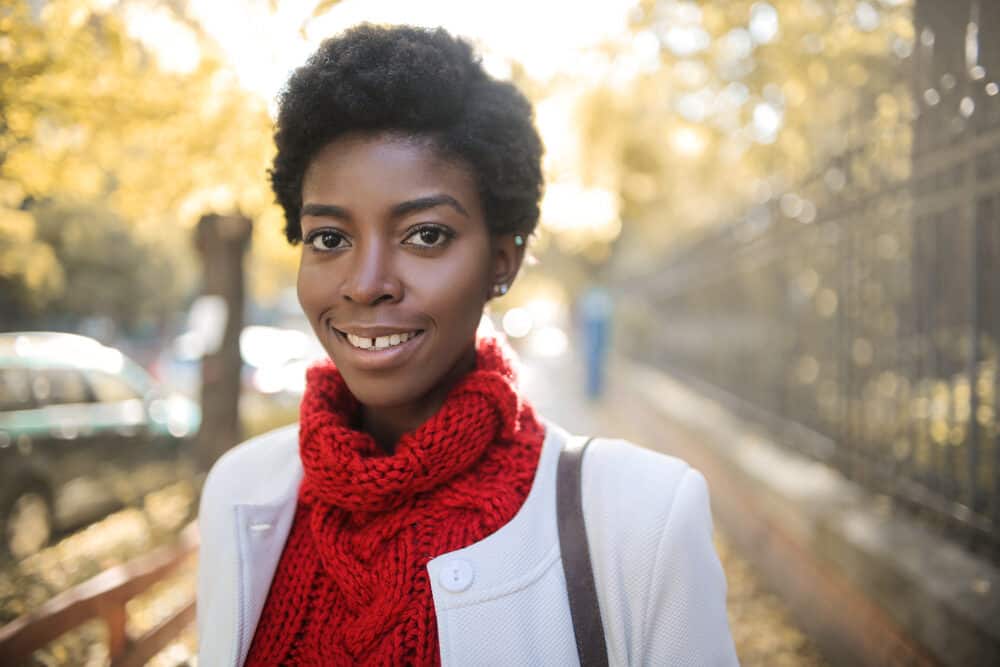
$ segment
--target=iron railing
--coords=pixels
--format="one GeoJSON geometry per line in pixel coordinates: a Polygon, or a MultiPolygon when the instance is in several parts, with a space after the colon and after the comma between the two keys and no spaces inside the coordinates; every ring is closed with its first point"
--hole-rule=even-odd
{"type": "MultiPolygon", "coordinates": [[[[787,439],[840,469],[845,475],[914,509],[996,555],[1000,546],[1000,258],[1000,95],[979,95],[976,122],[937,143],[903,151],[905,169],[881,153],[879,136],[839,156],[798,188],[751,209],[745,216],[674,253],[657,273],[637,283],[645,285],[639,318],[657,325],[629,332],[645,360],[715,388],[757,414],[816,436],[787,439]]],[[[911,127],[900,127],[896,132],[913,137],[911,127]]]]}

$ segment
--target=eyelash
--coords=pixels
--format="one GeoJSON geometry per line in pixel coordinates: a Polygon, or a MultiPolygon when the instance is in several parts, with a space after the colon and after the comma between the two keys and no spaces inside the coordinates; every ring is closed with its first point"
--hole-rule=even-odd
{"type": "Polygon", "coordinates": [[[333,229],[326,228],[315,230],[306,236],[305,240],[305,244],[309,245],[314,251],[321,252],[329,252],[342,249],[345,247],[350,247],[347,236],[343,233],[333,229]],[[344,242],[349,244],[346,246],[340,246],[333,248],[322,248],[314,246],[314,241],[326,235],[332,235],[337,237],[344,242]]]}
{"type": "MultiPolygon", "coordinates": [[[[403,239],[403,243],[410,246],[426,250],[430,250],[446,246],[456,235],[452,229],[442,225],[426,223],[412,228],[403,239]],[[431,245],[425,245],[409,242],[409,240],[425,231],[431,231],[438,232],[442,237],[439,242],[431,245]]],[[[334,229],[324,228],[315,230],[306,236],[303,242],[317,252],[330,252],[350,247],[350,241],[344,233],[334,229]],[[346,244],[331,248],[316,247],[315,241],[326,235],[331,235],[336,237],[346,244]]]]}
{"type": "Polygon", "coordinates": [[[421,224],[410,230],[404,238],[404,243],[416,247],[429,250],[444,247],[455,237],[455,232],[449,228],[438,224],[421,224]],[[431,245],[420,245],[412,243],[408,243],[408,240],[420,234],[425,231],[434,231],[439,233],[442,238],[438,243],[431,245]]]}

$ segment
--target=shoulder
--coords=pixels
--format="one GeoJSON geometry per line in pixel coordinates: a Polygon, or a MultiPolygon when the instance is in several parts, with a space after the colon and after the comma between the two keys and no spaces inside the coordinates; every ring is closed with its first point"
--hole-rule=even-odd
{"type": "Polygon", "coordinates": [[[644,449],[622,440],[595,440],[586,453],[583,474],[583,502],[595,579],[601,592],[600,601],[610,648],[621,663],[737,665],[726,615],[726,580],[712,543],[712,523],[706,482],[699,472],[680,459],[644,449]]]}
{"type": "Polygon", "coordinates": [[[652,451],[622,440],[595,440],[587,450],[583,472],[584,509],[591,543],[604,557],[608,566],[635,574],[649,573],[661,567],[665,557],[671,567],[692,561],[695,572],[708,563],[697,563],[704,557],[716,560],[712,544],[713,530],[708,487],[702,474],[679,458],[652,451]],[[684,558],[678,558],[678,552],[684,552],[684,558]]]}
{"type": "Polygon", "coordinates": [[[694,533],[711,534],[711,518],[708,509],[707,489],[702,475],[681,459],[646,449],[624,440],[595,439],[587,449],[582,474],[583,505],[589,541],[596,554],[608,567],[624,569],[632,573],[648,572],[654,567],[657,554],[664,549],[666,543],[688,541],[694,533]]]}
{"type": "Polygon", "coordinates": [[[219,502],[230,504],[250,503],[255,504],[266,504],[287,490],[288,485],[301,477],[301,465],[298,453],[298,424],[292,424],[269,432],[251,439],[227,451],[213,466],[206,479],[202,494],[202,507],[211,506],[219,502]]]}
{"type": "Polygon", "coordinates": [[[704,486],[704,480],[698,472],[681,459],[644,448],[624,440],[600,438],[593,441],[587,450],[583,472],[584,498],[593,505],[600,505],[600,514],[627,510],[627,514],[619,516],[619,523],[643,522],[662,529],[678,501],[691,491],[691,487],[704,486]]]}

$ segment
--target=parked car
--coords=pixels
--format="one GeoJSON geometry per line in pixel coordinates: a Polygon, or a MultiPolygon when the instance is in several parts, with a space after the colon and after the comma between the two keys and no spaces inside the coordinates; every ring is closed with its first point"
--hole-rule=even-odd
{"type": "Polygon", "coordinates": [[[186,443],[196,434],[200,421],[200,408],[188,398],[165,393],[140,366],[112,347],[108,347],[91,338],[65,333],[30,332],[0,334],[0,527],[2,531],[0,550],[8,556],[23,557],[42,548],[55,533],[93,520],[176,479],[188,449],[186,443]]]}

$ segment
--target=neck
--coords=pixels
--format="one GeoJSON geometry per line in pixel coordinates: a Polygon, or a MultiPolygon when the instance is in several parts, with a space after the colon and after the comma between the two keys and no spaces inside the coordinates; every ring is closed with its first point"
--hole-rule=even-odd
{"type": "Polygon", "coordinates": [[[452,388],[468,373],[476,367],[476,348],[474,344],[431,390],[418,399],[408,403],[392,406],[362,406],[362,429],[371,435],[380,449],[388,454],[392,454],[400,437],[406,433],[413,431],[429,419],[440,409],[452,388]]]}

